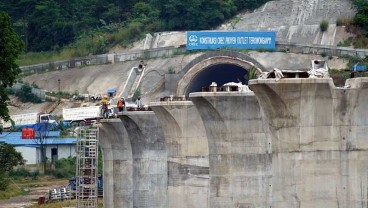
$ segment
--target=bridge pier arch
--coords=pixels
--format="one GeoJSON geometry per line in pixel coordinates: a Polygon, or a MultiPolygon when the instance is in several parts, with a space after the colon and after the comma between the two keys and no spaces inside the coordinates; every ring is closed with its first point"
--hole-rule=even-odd
{"type": "Polygon", "coordinates": [[[272,169],[272,163],[270,139],[265,122],[262,118],[262,114],[261,109],[256,98],[252,92],[224,92],[218,93],[206,92],[190,93],[191,99],[197,108],[199,113],[203,120],[207,135],[209,146],[210,178],[210,207],[270,207],[272,199],[271,191],[272,169]]]}
{"type": "Polygon", "coordinates": [[[208,207],[209,170],[208,151],[208,146],[207,139],[203,124],[197,110],[191,101],[163,101],[150,103],[150,107],[152,108],[161,124],[165,137],[166,145],[168,153],[168,195],[169,207],[176,208],[188,208],[186,207],[199,208],[208,207]]]}
{"type": "Polygon", "coordinates": [[[132,177],[133,183],[133,208],[167,208],[167,184],[168,180],[167,157],[167,153],[163,134],[161,128],[155,115],[152,111],[126,111],[118,114],[127,132],[131,144],[133,163],[133,173],[132,177]]]}
{"type": "Polygon", "coordinates": [[[104,207],[114,207],[133,208],[133,194],[132,190],[133,184],[133,170],[132,163],[133,163],[131,146],[124,128],[120,119],[104,119],[100,121],[99,130],[99,142],[102,148],[103,160],[103,178],[104,200],[104,207]]]}

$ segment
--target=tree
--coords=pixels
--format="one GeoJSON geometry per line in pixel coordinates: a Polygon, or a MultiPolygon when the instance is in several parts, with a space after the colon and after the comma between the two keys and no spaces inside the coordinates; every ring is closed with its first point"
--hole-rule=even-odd
{"type": "Polygon", "coordinates": [[[33,140],[34,143],[39,145],[40,149],[41,162],[43,165],[41,173],[46,173],[47,159],[46,152],[47,138],[49,135],[49,133],[53,126],[49,123],[47,122],[43,122],[39,121],[41,122],[39,123],[33,127],[35,131],[35,137],[33,140]]]}
{"type": "Polygon", "coordinates": [[[22,52],[24,48],[23,42],[18,38],[17,34],[12,27],[11,20],[8,14],[2,11],[0,14],[0,75],[0,117],[6,121],[10,120],[9,111],[7,107],[7,103],[9,99],[6,88],[11,86],[15,81],[17,76],[21,71],[16,63],[16,59],[22,52]]]}
{"type": "Polygon", "coordinates": [[[12,170],[14,166],[20,165],[23,164],[23,158],[21,154],[22,153],[17,152],[13,146],[9,144],[4,143],[0,143],[0,190],[4,190],[7,188],[8,182],[5,178],[5,174],[12,170]]]}
{"type": "Polygon", "coordinates": [[[354,19],[354,23],[358,26],[362,28],[364,30],[368,30],[368,6],[363,6],[365,7],[360,8],[354,19]]]}

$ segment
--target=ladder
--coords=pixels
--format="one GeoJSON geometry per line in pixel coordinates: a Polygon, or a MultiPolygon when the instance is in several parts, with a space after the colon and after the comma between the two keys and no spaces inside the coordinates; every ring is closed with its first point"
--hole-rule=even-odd
{"type": "Polygon", "coordinates": [[[98,208],[98,129],[94,128],[90,129],[81,129],[77,142],[76,147],[77,158],[76,183],[76,192],[77,208],[98,208]]]}

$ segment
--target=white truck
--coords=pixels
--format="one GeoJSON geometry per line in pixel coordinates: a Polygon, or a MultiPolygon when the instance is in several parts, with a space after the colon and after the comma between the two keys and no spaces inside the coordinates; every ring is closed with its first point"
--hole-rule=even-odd
{"type": "MultiPolygon", "coordinates": [[[[10,118],[14,121],[15,127],[32,127],[40,123],[48,123],[57,126],[58,123],[57,122],[50,114],[42,113],[29,113],[25,114],[11,115],[10,118]]],[[[2,122],[3,124],[3,128],[6,129],[10,128],[12,125],[10,120],[7,122],[2,122]]]]}
{"type": "MultiPolygon", "coordinates": [[[[101,113],[101,106],[91,106],[89,107],[68,108],[63,108],[63,120],[64,125],[69,126],[83,126],[88,125],[96,121],[101,118],[102,118],[101,113]]],[[[113,117],[113,111],[112,107],[109,107],[109,118],[113,117]]]]}

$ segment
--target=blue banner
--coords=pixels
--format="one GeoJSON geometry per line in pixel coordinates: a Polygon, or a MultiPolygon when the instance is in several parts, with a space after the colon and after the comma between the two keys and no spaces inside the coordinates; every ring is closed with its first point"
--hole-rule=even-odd
{"type": "Polygon", "coordinates": [[[276,49],[276,36],[275,32],[258,32],[224,31],[187,31],[187,50],[210,49],[228,48],[245,49],[276,49]]]}

